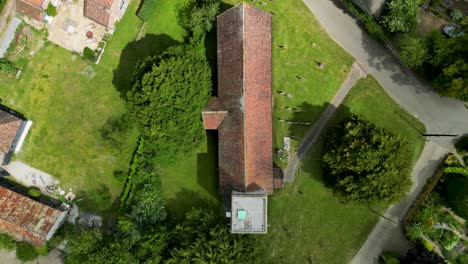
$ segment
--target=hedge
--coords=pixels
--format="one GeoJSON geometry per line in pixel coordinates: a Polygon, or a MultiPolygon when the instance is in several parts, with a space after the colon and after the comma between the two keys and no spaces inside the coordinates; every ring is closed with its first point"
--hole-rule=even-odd
{"type": "Polygon", "coordinates": [[[139,8],[136,15],[143,21],[145,21],[149,20],[149,19],[153,13],[157,3],[157,0],[143,0],[142,3],[139,8]]]}
{"type": "Polygon", "coordinates": [[[32,260],[36,259],[39,255],[39,254],[35,247],[25,242],[17,242],[16,245],[16,255],[17,259],[23,262],[31,261],[32,260]]]}
{"type": "Polygon", "coordinates": [[[122,209],[125,208],[128,197],[129,197],[130,191],[132,187],[132,179],[135,174],[136,174],[139,164],[139,159],[143,152],[144,143],[144,139],[142,136],[139,141],[137,149],[133,157],[129,175],[128,176],[125,183],[121,198],[120,208],[122,209]]]}

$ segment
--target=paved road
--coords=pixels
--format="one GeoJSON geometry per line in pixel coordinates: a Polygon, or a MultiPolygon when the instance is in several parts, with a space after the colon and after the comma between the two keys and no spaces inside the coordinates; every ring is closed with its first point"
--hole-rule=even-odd
{"type": "Polygon", "coordinates": [[[307,133],[298,148],[297,152],[293,155],[292,159],[288,162],[288,166],[284,169],[284,177],[285,181],[290,182],[294,180],[296,170],[299,163],[303,156],[314,143],[320,134],[323,129],[335,112],[338,107],[342,102],[348,93],[354,85],[358,80],[367,76],[367,75],[360,66],[356,63],[354,63],[349,74],[347,78],[335,95],[330,104],[326,109],[319,119],[314,125],[307,133]]]}
{"type": "Polygon", "coordinates": [[[1,249],[0,252],[0,264],[62,264],[63,262],[63,253],[57,250],[52,250],[49,255],[45,256],[41,256],[38,258],[32,261],[30,261],[23,263],[16,258],[16,251],[9,251],[1,249]]]}
{"type": "MultiPolygon", "coordinates": [[[[410,113],[416,117],[425,124],[427,133],[434,134],[451,134],[460,135],[468,133],[468,111],[464,106],[463,102],[448,98],[443,98],[437,95],[429,84],[417,81],[409,71],[403,67],[388,49],[382,47],[369,37],[360,27],[357,20],[351,17],[339,3],[339,0],[303,0],[307,6],[318,19],[326,31],[344,48],[355,57],[368,73],[375,77],[391,97],[410,113]]],[[[433,138],[427,143],[421,156],[412,172],[414,185],[408,197],[386,211],[385,215],[399,223],[404,217],[428,178],[433,174],[437,164],[443,156],[451,150],[454,138],[443,137],[441,138],[433,138]]],[[[373,263],[383,249],[392,249],[404,253],[408,247],[408,243],[404,237],[399,225],[394,225],[387,220],[380,220],[362,247],[353,259],[352,264],[373,263]]]]}

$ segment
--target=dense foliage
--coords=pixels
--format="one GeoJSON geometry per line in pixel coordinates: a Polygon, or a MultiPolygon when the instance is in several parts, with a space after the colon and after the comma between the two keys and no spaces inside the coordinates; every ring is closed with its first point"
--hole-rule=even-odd
{"type": "Polygon", "coordinates": [[[430,58],[427,64],[427,68],[426,72],[429,77],[434,76],[433,79],[438,92],[442,95],[454,97],[467,101],[468,101],[468,36],[463,36],[455,38],[447,38],[437,31],[435,31],[428,37],[429,45],[429,54],[430,58]]]}
{"type": "Polygon", "coordinates": [[[106,235],[96,230],[90,230],[84,231],[77,237],[72,238],[69,243],[70,251],[66,259],[66,263],[76,264],[97,263],[105,264],[123,263],[247,263],[257,253],[251,239],[241,235],[231,235],[226,221],[209,210],[194,210],[188,213],[185,220],[176,226],[169,224],[166,219],[167,215],[165,208],[165,202],[158,175],[154,173],[154,169],[143,156],[137,173],[133,179],[135,187],[132,191],[126,210],[119,218],[118,225],[111,234],[106,235]]]}
{"type": "Polygon", "coordinates": [[[23,262],[30,261],[36,259],[39,255],[39,254],[35,248],[31,245],[25,242],[17,242],[16,245],[16,256],[19,260],[23,262]]]}
{"type": "Polygon", "coordinates": [[[415,29],[419,19],[418,15],[419,9],[419,0],[392,0],[387,2],[388,12],[383,18],[382,22],[385,27],[391,32],[409,32],[415,29]]]}
{"type": "Polygon", "coordinates": [[[252,263],[259,252],[255,251],[254,240],[250,237],[243,235],[232,235],[224,220],[210,211],[193,210],[187,214],[185,221],[181,224],[176,226],[171,235],[171,243],[172,247],[170,251],[171,257],[167,263],[173,264],[184,263],[252,263]]]}
{"type": "Polygon", "coordinates": [[[187,45],[174,47],[160,55],[148,58],[139,64],[135,76],[135,83],[127,95],[130,111],[147,141],[148,149],[152,155],[160,160],[173,159],[177,154],[186,152],[198,146],[203,136],[203,128],[200,118],[200,114],[210,98],[212,84],[211,79],[211,70],[204,54],[204,49],[198,46],[187,45]]]}
{"type": "Polygon", "coordinates": [[[400,56],[404,63],[408,66],[414,68],[418,68],[423,64],[427,57],[428,50],[427,49],[427,45],[424,38],[416,35],[403,35],[400,41],[399,45],[401,50],[400,52],[400,56]]]}
{"type": "Polygon", "coordinates": [[[157,0],[143,0],[136,14],[142,21],[147,21],[152,15],[156,6],[157,2],[157,0]]]}
{"type": "Polygon", "coordinates": [[[411,185],[410,172],[410,163],[401,155],[403,151],[408,151],[406,142],[398,136],[375,126],[371,123],[358,116],[352,115],[336,127],[327,141],[323,158],[323,166],[328,175],[329,180],[336,188],[339,195],[346,200],[351,201],[367,203],[375,201],[396,202],[408,191],[411,185]]]}
{"type": "Polygon", "coordinates": [[[198,41],[202,39],[207,32],[212,30],[214,21],[220,10],[220,6],[221,4],[219,0],[190,0],[183,5],[180,9],[178,16],[178,21],[181,26],[191,33],[192,41],[198,41]]]}
{"type": "MultiPolygon", "coordinates": [[[[456,150],[458,154],[463,155],[468,153],[468,135],[466,135],[459,139],[455,145],[456,150]]],[[[467,163],[466,165],[468,165],[467,163]]]]}
{"type": "Polygon", "coordinates": [[[461,177],[452,176],[448,182],[446,188],[446,192],[449,207],[457,214],[465,219],[468,219],[468,177],[459,176],[461,177]]]}

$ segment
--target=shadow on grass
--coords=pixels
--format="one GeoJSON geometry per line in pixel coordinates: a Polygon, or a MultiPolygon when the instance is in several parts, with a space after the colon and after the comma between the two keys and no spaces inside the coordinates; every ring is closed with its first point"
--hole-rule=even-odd
{"type": "Polygon", "coordinates": [[[207,153],[197,153],[197,183],[207,191],[213,198],[219,199],[218,188],[218,135],[217,131],[211,130],[206,130],[207,144],[207,153]]]}
{"type": "Polygon", "coordinates": [[[218,202],[215,202],[215,200],[203,197],[197,192],[184,188],[176,194],[175,198],[168,199],[166,202],[169,216],[169,221],[174,223],[181,222],[185,218],[185,214],[193,208],[210,209],[217,213],[221,214],[222,212],[218,202]]]}
{"type": "Polygon", "coordinates": [[[156,55],[162,52],[168,48],[175,45],[182,44],[165,34],[159,35],[149,34],[142,38],[142,39],[131,42],[122,51],[118,67],[113,72],[114,74],[113,83],[117,90],[119,91],[122,98],[126,98],[126,93],[130,88],[133,80],[132,76],[139,61],[147,57],[156,55]]]}
{"type": "Polygon", "coordinates": [[[315,179],[324,182],[324,185],[331,186],[330,178],[325,176],[328,174],[323,170],[322,163],[322,155],[326,146],[327,139],[335,128],[336,125],[351,115],[351,111],[347,106],[341,105],[337,108],[327,102],[322,105],[312,105],[304,101],[299,107],[293,109],[294,113],[291,122],[297,122],[289,125],[289,134],[303,137],[297,151],[298,156],[303,157],[302,159],[301,170],[305,172],[315,179]],[[307,117],[317,112],[321,112],[322,113],[318,120],[314,121],[309,124],[307,117]]]}
{"type": "Polygon", "coordinates": [[[112,200],[112,195],[108,187],[102,184],[100,184],[98,189],[87,191],[79,191],[77,194],[77,199],[73,202],[79,207],[81,211],[100,214],[106,217],[112,215],[115,210],[114,209],[118,208],[119,196],[112,200]]]}

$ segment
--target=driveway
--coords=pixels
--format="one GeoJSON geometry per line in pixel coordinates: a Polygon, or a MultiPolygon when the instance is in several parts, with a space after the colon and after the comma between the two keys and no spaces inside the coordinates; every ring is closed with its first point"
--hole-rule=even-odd
{"type": "MultiPolygon", "coordinates": [[[[408,69],[402,66],[389,49],[382,47],[367,35],[361,28],[358,21],[349,15],[345,8],[336,0],[304,0],[305,4],[309,8],[332,38],[357,59],[360,65],[380,83],[390,96],[406,110],[424,123],[428,134],[449,134],[460,135],[468,133],[468,109],[464,108],[464,103],[450,98],[440,97],[428,83],[417,79],[413,75],[408,69]]],[[[428,177],[432,176],[437,164],[445,154],[453,149],[454,137],[430,137],[412,173],[412,178],[414,182],[413,188],[406,198],[388,209],[385,213],[386,217],[393,219],[399,224],[396,226],[387,220],[380,220],[362,247],[353,259],[351,263],[374,263],[383,249],[393,249],[404,253],[409,245],[402,232],[400,224],[428,177]]]]}

